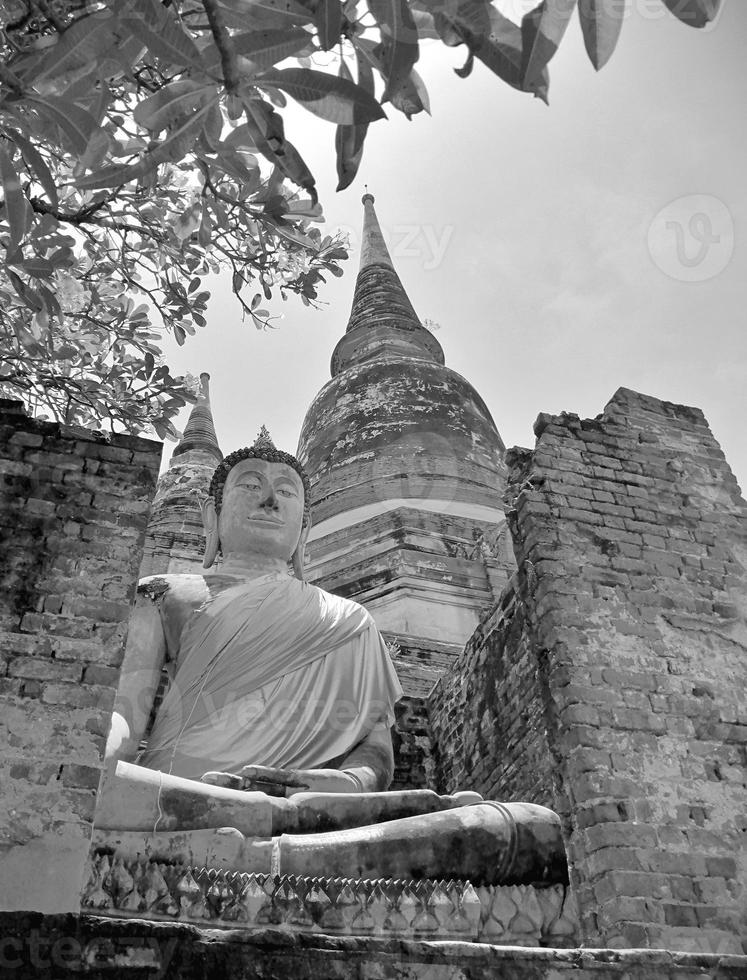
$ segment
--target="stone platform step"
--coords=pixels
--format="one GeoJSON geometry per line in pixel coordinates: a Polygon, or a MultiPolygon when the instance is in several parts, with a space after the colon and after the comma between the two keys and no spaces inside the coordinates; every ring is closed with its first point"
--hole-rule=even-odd
{"type": "Polygon", "coordinates": [[[747,956],[653,950],[524,948],[455,941],[448,942],[294,933],[276,929],[252,932],[240,929],[217,929],[183,922],[147,921],[137,918],[119,919],[86,914],[45,915],[33,912],[0,912],[0,976],[11,980],[204,980],[209,977],[224,980],[453,980],[746,980],[747,956]]]}

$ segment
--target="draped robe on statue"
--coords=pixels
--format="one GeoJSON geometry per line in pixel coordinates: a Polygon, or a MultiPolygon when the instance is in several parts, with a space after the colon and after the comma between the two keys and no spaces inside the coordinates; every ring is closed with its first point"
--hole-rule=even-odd
{"type": "Polygon", "coordinates": [[[379,723],[394,724],[394,704],[403,695],[385,644],[368,612],[357,604],[290,577],[274,574],[234,585],[209,598],[190,616],[182,630],[173,680],[160,707],[141,765],[197,780],[208,770],[238,771],[246,764],[294,768],[324,768],[342,760],[379,723]]]}

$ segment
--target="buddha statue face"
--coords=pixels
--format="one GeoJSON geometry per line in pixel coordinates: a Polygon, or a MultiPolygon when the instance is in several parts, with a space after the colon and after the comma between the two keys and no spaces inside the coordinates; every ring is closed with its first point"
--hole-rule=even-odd
{"type": "Polygon", "coordinates": [[[225,557],[262,556],[287,562],[292,560],[297,575],[301,578],[302,552],[309,526],[303,527],[305,498],[303,481],[295,469],[285,463],[258,458],[245,458],[235,463],[226,476],[218,513],[213,499],[209,497],[202,507],[207,541],[204,566],[210,568],[220,547],[225,557]]]}
{"type": "Polygon", "coordinates": [[[239,461],[231,470],[226,479],[219,518],[218,528],[224,554],[239,553],[263,554],[289,561],[298,544],[301,532],[304,506],[304,491],[301,479],[295,471],[286,464],[256,458],[239,461]]]}

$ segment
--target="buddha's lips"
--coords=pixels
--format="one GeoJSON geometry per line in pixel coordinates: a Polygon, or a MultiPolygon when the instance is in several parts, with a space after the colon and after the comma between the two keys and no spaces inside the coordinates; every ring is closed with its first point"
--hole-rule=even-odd
{"type": "Polygon", "coordinates": [[[278,520],[273,518],[258,516],[252,516],[246,519],[250,521],[255,521],[272,524],[278,526],[285,524],[282,520],[278,520]]]}

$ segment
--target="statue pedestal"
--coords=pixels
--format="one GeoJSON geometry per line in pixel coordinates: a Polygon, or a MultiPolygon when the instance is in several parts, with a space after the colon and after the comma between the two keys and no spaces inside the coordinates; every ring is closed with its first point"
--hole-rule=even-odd
{"type": "Polygon", "coordinates": [[[569,947],[577,944],[577,915],[574,901],[566,885],[539,887],[528,885],[474,887],[470,882],[432,880],[316,878],[254,874],[129,858],[95,849],[91,856],[89,879],[83,893],[82,910],[104,916],[189,922],[212,928],[251,930],[277,929],[294,933],[483,942],[495,945],[569,947]]]}

